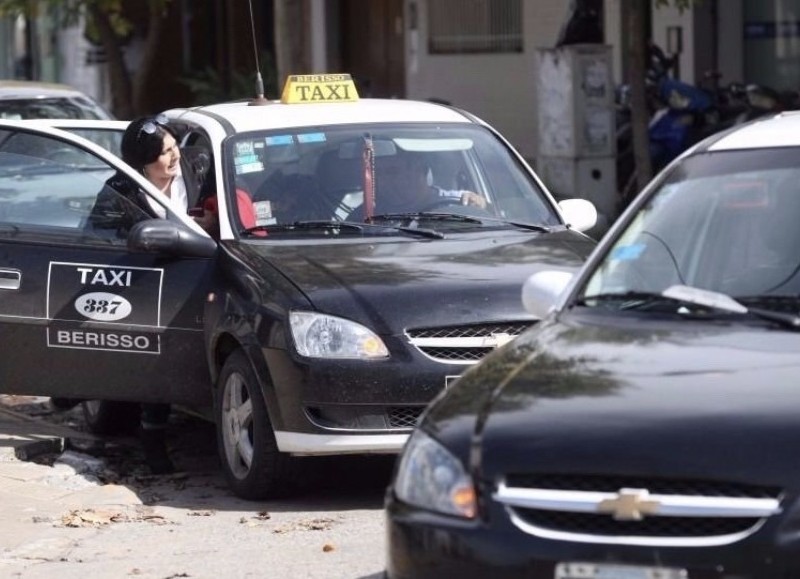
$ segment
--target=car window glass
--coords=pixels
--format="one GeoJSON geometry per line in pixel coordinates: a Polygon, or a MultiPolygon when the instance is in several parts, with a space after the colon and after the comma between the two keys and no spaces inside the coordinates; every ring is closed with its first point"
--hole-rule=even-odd
{"type": "Polygon", "coordinates": [[[660,292],[674,284],[685,284],[734,296],[783,295],[800,293],[800,254],[796,251],[800,243],[800,229],[796,225],[800,215],[800,155],[796,151],[784,150],[761,153],[722,152],[689,161],[661,186],[637,214],[603,260],[588,284],[585,295],[633,291],[660,292]]]}
{"type": "Polygon", "coordinates": [[[112,130],[88,128],[67,127],[63,129],[96,143],[115,155],[121,158],[121,146],[122,136],[124,132],[120,130],[112,130]]]}
{"type": "Polygon", "coordinates": [[[127,178],[116,174],[114,169],[101,159],[75,145],[50,137],[21,132],[11,134],[0,143],[0,235],[31,236],[53,235],[71,239],[76,242],[94,244],[124,244],[131,225],[150,216],[139,208],[137,187],[127,178]]]}
{"type": "MultiPolygon", "coordinates": [[[[371,183],[375,196],[375,214],[430,211],[497,218],[486,223],[496,227],[498,220],[514,220],[546,225],[559,224],[558,216],[533,177],[495,136],[481,127],[468,125],[387,124],[245,133],[226,141],[223,152],[229,178],[226,190],[231,199],[235,190],[247,192],[252,199],[257,225],[285,224],[300,220],[363,220],[365,207],[365,183],[371,183]],[[473,192],[486,201],[486,210],[462,206],[461,197],[465,191],[473,192]]],[[[233,223],[235,230],[241,229],[241,224],[233,223]]]]}
{"type": "Polygon", "coordinates": [[[0,118],[13,120],[32,119],[111,119],[110,115],[98,105],[85,98],[73,97],[38,97],[40,98],[17,99],[0,99],[0,118]]]}

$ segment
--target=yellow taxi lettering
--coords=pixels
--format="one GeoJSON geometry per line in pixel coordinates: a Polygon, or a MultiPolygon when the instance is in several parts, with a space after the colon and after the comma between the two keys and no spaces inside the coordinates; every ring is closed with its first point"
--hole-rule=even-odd
{"type": "Polygon", "coordinates": [[[286,104],[295,104],[321,102],[353,102],[358,100],[358,94],[350,74],[330,74],[328,75],[292,75],[288,77],[282,94],[281,101],[286,104]]]}

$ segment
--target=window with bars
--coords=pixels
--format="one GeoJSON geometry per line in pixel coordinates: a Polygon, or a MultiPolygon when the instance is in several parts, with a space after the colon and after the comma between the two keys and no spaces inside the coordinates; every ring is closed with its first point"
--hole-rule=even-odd
{"type": "Polygon", "coordinates": [[[523,51],[522,22],[522,0],[432,0],[427,3],[429,32],[428,49],[430,54],[499,53],[517,53],[523,51]]]}

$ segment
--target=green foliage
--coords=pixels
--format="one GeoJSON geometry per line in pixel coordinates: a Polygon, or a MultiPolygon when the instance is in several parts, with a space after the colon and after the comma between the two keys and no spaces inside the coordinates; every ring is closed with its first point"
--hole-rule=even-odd
{"type": "MultiPolygon", "coordinates": [[[[256,80],[254,71],[237,69],[231,72],[229,79],[229,90],[225,88],[225,79],[221,73],[213,67],[208,66],[193,74],[182,77],[178,80],[188,87],[193,95],[192,105],[195,106],[254,97],[256,80]]],[[[277,98],[277,81],[273,59],[271,53],[263,53],[258,57],[262,70],[262,77],[266,98],[277,98]]]]}
{"type": "MultiPolygon", "coordinates": [[[[132,32],[132,23],[123,16],[125,0],[0,0],[0,16],[21,16],[36,17],[42,12],[47,12],[59,15],[62,25],[66,26],[75,24],[81,14],[85,14],[89,8],[96,8],[101,12],[107,13],[116,34],[121,38],[127,37],[132,32]]],[[[149,4],[158,10],[165,10],[171,0],[147,0],[149,4]]],[[[96,34],[91,23],[87,23],[86,36],[97,44],[96,34]]]]}

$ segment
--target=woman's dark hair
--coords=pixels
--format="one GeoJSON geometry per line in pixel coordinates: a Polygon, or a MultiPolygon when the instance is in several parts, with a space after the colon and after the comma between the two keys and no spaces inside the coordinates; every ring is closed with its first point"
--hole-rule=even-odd
{"type": "Polygon", "coordinates": [[[175,133],[167,126],[168,120],[164,115],[140,117],[130,122],[123,135],[121,143],[121,155],[123,160],[137,171],[141,172],[146,165],[155,161],[162,154],[164,137],[169,134],[176,138],[175,133]]]}

